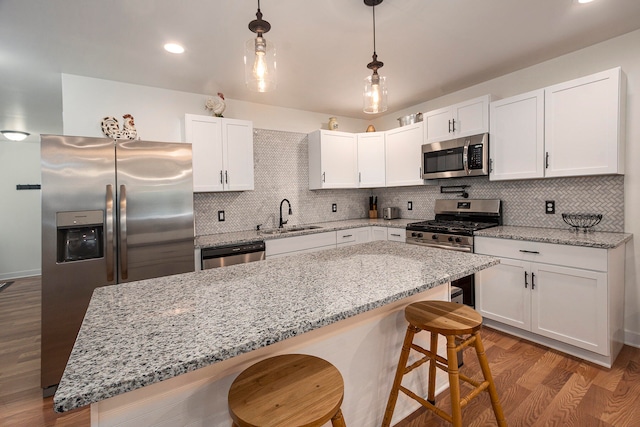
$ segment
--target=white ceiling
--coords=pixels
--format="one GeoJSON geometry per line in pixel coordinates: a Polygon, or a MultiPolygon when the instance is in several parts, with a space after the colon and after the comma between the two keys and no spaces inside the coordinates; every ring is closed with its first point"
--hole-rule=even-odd
{"type": "MultiPolygon", "coordinates": [[[[224,93],[227,98],[363,119],[361,91],[373,50],[371,9],[360,0],[261,0],[261,10],[273,29],[265,36],[277,45],[279,81],[277,91],[262,94],[250,92],[244,87],[243,44],[253,35],[246,26],[256,16],[257,0],[0,0],[0,129],[26,130],[34,134],[62,132],[60,72],[204,94],[224,93]],[[187,51],[182,55],[167,54],[161,47],[169,41],[182,43],[187,51]]],[[[384,66],[379,72],[388,78],[390,113],[640,28],[640,0],[598,0],[581,6],[574,0],[386,0],[376,8],[377,53],[384,66]]]]}

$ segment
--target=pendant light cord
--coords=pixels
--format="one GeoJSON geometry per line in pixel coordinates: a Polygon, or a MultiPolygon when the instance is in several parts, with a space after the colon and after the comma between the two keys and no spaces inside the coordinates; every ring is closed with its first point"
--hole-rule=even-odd
{"type": "Polygon", "coordinates": [[[373,13],[373,40],[374,54],[376,54],[376,38],[375,11],[375,0],[374,0],[372,5],[373,13]]]}

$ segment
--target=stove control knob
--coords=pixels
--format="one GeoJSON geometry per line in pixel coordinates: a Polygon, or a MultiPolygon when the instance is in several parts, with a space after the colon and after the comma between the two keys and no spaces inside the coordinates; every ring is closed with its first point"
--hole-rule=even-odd
{"type": "Polygon", "coordinates": [[[455,238],[455,242],[457,243],[461,243],[462,239],[458,237],[459,238],[455,238]]]}
{"type": "Polygon", "coordinates": [[[432,240],[436,240],[438,239],[438,235],[437,234],[433,234],[432,236],[432,240]]]}
{"type": "Polygon", "coordinates": [[[423,233],[418,233],[417,236],[418,238],[422,238],[423,237],[423,233]]]}
{"type": "Polygon", "coordinates": [[[449,237],[448,240],[449,242],[453,242],[454,238],[453,237],[449,237]]]}

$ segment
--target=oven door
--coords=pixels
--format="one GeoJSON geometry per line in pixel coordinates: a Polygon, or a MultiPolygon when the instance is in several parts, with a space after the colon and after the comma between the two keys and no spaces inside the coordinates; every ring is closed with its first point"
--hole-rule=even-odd
{"type": "Polygon", "coordinates": [[[424,241],[407,238],[405,243],[411,244],[442,249],[458,251],[472,253],[472,247],[460,246],[454,246],[442,244],[427,242],[429,241],[424,241]]]}

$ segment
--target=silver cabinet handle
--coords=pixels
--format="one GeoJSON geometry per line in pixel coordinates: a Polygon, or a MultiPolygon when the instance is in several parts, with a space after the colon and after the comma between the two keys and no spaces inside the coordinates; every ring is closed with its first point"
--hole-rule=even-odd
{"type": "Polygon", "coordinates": [[[358,175],[359,175],[358,180],[358,182],[361,182],[361,172],[359,172],[358,175]]]}
{"type": "Polygon", "coordinates": [[[223,172],[221,169],[220,174],[220,184],[223,184],[223,172]]]}
{"type": "Polygon", "coordinates": [[[391,233],[390,235],[395,237],[399,237],[402,235],[398,234],[391,233]]]}
{"type": "Polygon", "coordinates": [[[326,179],[325,173],[324,171],[322,174],[322,182],[325,182],[325,177],[326,179]]]}
{"type": "Polygon", "coordinates": [[[528,274],[526,270],[524,273],[524,284],[525,286],[523,287],[527,288],[528,286],[528,274]]]}
{"type": "Polygon", "coordinates": [[[523,250],[519,250],[520,252],[525,253],[536,254],[540,254],[540,252],[538,251],[523,250]]]}
{"type": "Polygon", "coordinates": [[[531,288],[532,290],[535,289],[535,275],[532,271],[531,276],[531,288]]]}
{"type": "Polygon", "coordinates": [[[225,184],[228,184],[228,172],[226,169],[224,173],[225,177],[225,184]]]}
{"type": "Polygon", "coordinates": [[[490,173],[493,172],[493,163],[494,163],[493,159],[490,158],[489,161],[489,171],[490,173]]]}
{"type": "Polygon", "coordinates": [[[106,200],[105,205],[106,245],[105,255],[107,275],[107,281],[110,282],[114,280],[114,254],[115,246],[114,248],[113,209],[114,200],[113,191],[113,186],[109,183],[106,187],[106,200]]]}
{"type": "Polygon", "coordinates": [[[127,206],[126,193],[126,185],[120,185],[120,199],[119,203],[120,221],[120,264],[121,278],[124,280],[128,278],[127,231],[127,227],[126,210],[127,206]]]}
{"type": "Polygon", "coordinates": [[[545,157],[545,169],[548,169],[549,167],[549,152],[546,152],[545,157]]]}
{"type": "Polygon", "coordinates": [[[349,235],[343,235],[343,238],[346,238],[354,236],[351,234],[347,234],[349,235]]]}

